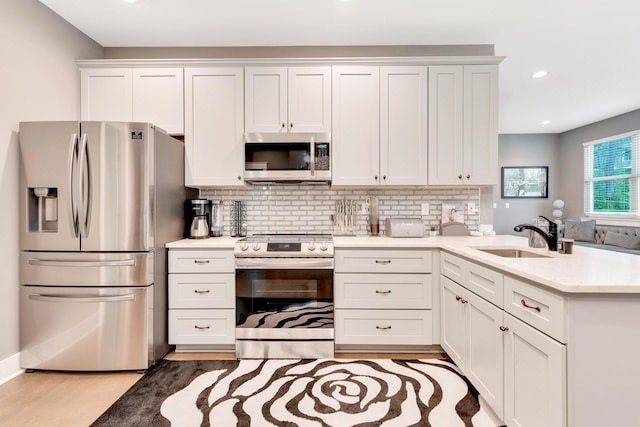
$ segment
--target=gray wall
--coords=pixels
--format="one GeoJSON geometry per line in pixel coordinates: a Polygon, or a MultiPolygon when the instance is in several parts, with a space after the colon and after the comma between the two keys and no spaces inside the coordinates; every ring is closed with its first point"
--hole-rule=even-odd
{"type": "Polygon", "coordinates": [[[559,147],[559,139],[557,134],[505,134],[499,136],[499,166],[549,166],[548,199],[501,199],[501,185],[495,186],[493,194],[493,200],[496,205],[493,217],[494,230],[499,234],[521,234],[513,231],[514,226],[521,223],[531,223],[532,220],[541,214],[551,219],[552,202],[559,198],[565,200],[566,195],[561,185],[559,147]],[[505,208],[508,202],[510,208],[505,208]]]}
{"type": "Polygon", "coordinates": [[[17,134],[19,122],[33,120],[79,120],[79,84],[76,59],[102,58],[104,49],[35,0],[1,0],[0,5],[0,51],[4,57],[0,80],[0,192],[2,199],[0,207],[0,258],[2,265],[0,271],[0,379],[2,379],[2,362],[18,354],[18,287],[19,283],[18,266],[18,139],[17,134]]]}
{"type": "Polygon", "coordinates": [[[583,143],[615,135],[640,129],[640,109],[585,126],[563,133],[559,135],[560,142],[559,157],[562,161],[562,169],[560,173],[563,189],[563,196],[567,206],[565,213],[571,218],[576,218],[584,215],[583,178],[584,174],[583,165],[583,143]]]}

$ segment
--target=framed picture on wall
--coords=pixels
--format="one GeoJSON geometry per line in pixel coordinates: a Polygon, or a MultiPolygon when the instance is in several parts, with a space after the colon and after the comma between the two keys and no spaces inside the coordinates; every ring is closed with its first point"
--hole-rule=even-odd
{"type": "Polygon", "coordinates": [[[502,167],[502,198],[548,198],[548,166],[542,166],[532,167],[530,166],[523,166],[519,167],[502,167]]]}

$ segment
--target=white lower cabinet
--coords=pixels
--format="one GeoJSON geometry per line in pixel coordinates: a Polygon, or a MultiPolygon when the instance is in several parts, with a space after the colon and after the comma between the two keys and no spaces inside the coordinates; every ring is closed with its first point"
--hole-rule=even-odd
{"type": "Polygon", "coordinates": [[[442,346],[447,353],[471,381],[479,392],[492,408],[502,419],[504,394],[503,383],[503,332],[499,329],[502,325],[503,315],[502,310],[447,278],[443,276],[441,280],[442,286],[442,346]]]}
{"type": "Polygon", "coordinates": [[[566,426],[567,413],[566,384],[566,346],[545,335],[505,312],[504,317],[504,327],[508,329],[504,339],[504,357],[505,399],[504,422],[509,426],[533,427],[537,426],[560,427],[566,426]]]}
{"type": "Polygon", "coordinates": [[[172,248],[169,252],[169,344],[176,345],[176,351],[234,350],[235,342],[235,271],[233,261],[233,249],[181,250],[172,248]]]}
{"type": "Polygon", "coordinates": [[[337,249],[335,256],[334,290],[335,300],[335,341],[337,349],[388,350],[390,345],[397,349],[418,349],[433,344],[432,283],[432,253],[423,249],[416,250],[400,249],[337,249]]]}
{"type": "Polygon", "coordinates": [[[564,307],[566,302],[564,298],[513,277],[504,276],[504,297],[494,298],[495,292],[488,292],[488,297],[495,301],[504,301],[504,308],[471,291],[480,283],[492,283],[479,289],[495,289],[495,284],[503,282],[500,273],[447,253],[441,255],[441,342],[444,349],[467,377],[496,414],[509,426],[526,427],[567,427],[567,352],[566,345],[560,340],[565,336],[564,307]]]}

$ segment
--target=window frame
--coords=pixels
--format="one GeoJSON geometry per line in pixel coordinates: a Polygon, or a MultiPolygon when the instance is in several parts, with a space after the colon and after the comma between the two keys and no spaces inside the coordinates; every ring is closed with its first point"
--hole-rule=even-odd
{"type": "Polygon", "coordinates": [[[621,221],[632,222],[640,222],[640,129],[623,133],[583,143],[583,163],[584,167],[583,190],[583,208],[585,216],[592,219],[601,219],[613,224],[622,224],[621,221]],[[626,138],[631,136],[631,173],[627,174],[593,177],[593,148],[599,144],[610,142],[626,138]],[[613,181],[621,179],[629,179],[629,210],[622,212],[597,212],[593,210],[594,198],[594,183],[599,182],[613,181]]]}

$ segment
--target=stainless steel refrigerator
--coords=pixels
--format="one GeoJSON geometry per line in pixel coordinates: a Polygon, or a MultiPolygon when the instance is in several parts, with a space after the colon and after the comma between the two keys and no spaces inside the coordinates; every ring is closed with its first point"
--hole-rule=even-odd
{"type": "Polygon", "coordinates": [[[110,122],[22,122],[20,126],[20,331],[21,367],[27,369],[94,371],[146,369],[168,352],[167,327],[167,254],[164,243],[182,238],[185,196],[183,144],[150,124],[110,122]]]}

